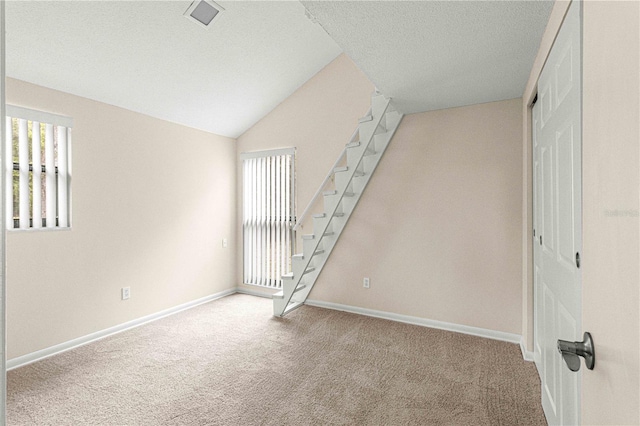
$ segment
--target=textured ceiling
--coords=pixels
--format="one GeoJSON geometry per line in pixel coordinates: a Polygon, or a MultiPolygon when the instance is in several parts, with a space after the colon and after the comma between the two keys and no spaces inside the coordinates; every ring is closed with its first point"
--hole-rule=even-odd
{"type": "Polygon", "coordinates": [[[182,16],[192,2],[186,1],[12,1],[6,2],[6,56],[8,76],[103,102],[226,136],[237,137],[276,106],[342,51],[323,30],[305,17],[304,7],[299,2],[253,2],[217,1],[226,11],[216,18],[208,30],[182,16]]]}
{"type": "Polygon", "coordinates": [[[16,78],[226,136],[237,137],[270,111],[344,50],[382,92],[393,97],[403,112],[410,113],[519,97],[522,93],[552,6],[552,1],[302,1],[217,1],[227,10],[206,30],[182,16],[192,1],[101,1],[77,0],[73,1],[6,1],[7,36],[6,43],[7,76],[16,78]],[[305,7],[312,14],[319,26],[305,16],[305,7]]]}
{"type": "Polygon", "coordinates": [[[418,112],[521,97],[554,2],[537,0],[531,1],[302,1],[303,5],[344,51],[385,95],[393,97],[399,109],[406,113],[418,112]]]}

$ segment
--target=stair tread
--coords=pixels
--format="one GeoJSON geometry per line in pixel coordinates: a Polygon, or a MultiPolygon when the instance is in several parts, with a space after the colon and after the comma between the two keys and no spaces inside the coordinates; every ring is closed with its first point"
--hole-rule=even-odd
{"type": "Polygon", "coordinates": [[[350,151],[346,157],[346,163],[342,157],[337,162],[343,166],[335,166],[332,171],[336,185],[327,187],[333,189],[321,188],[322,195],[337,197],[325,199],[325,206],[330,210],[312,215],[313,219],[326,219],[314,222],[315,229],[313,234],[302,234],[302,239],[310,242],[305,242],[303,252],[294,254],[296,277],[291,274],[283,275],[283,279],[294,279],[284,283],[283,289],[271,296],[275,299],[283,299],[287,295],[305,290],[285,303],[274,300],[275,315],[283,316],[304,304],[308,292],[312,289],[326,259],[321,257],[315,259],[315,267],[313,257],[323,255],[327,257],[333,247],[334,239],[322,240],[326,235],[336,239],[341,230],[334,231],[330,229],[344,224],[351,211],[343,212],[344,207],[351,204],[333,205],[345,197],[355,197],[351,201],[355,203],[362,192],[360,185],[368,179],[356,181],[351,179],[371,175],[374,170],[369,170],[367,164],[376,167],[379,157],[384,151],[404,116],[392,106],[390,98],[385,98],[377,89],[372,99],[372,106],[369,113],[361,118],[352,138],[346,145],[345,149],[360,147],[355,151],[350,151]],[[361,141],[364,130],[370,139],[361,141]],[[340,221],[333,221],[335,226],[331,226],[333,218],[346,218],[340,221]],[[367,159],[363,164],[363,156],[379,156],[367,159]],[[351,172],[346,174],[337,175],[341,172],[351,172]],[[282,304],[288,305],[283,310],[282,304]],[[293,283],[298,286],[293,288],[293,283]],[[312,273],[308,277],[303,276],[312,273]]]}
{"type": "Polygon", "coordinates": [[[291,273],[285,274],[284,274],[280,277],[283,279],[290,279],[294,278],[294,276],[292,272],[291,273]]]}

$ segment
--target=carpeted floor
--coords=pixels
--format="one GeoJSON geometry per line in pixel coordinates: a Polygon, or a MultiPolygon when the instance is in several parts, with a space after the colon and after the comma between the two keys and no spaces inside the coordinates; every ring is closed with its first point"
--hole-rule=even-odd
{"type": "Polygon", "coordinates": [[[271,300],[244,295],[233,295],[12,371],[8,373],[8,425],[529,425],[546,424],[540,403],[540,386],[534,364],[523,361],[518,345],[329,310],[305,306],[280,319],[273,318],[271,300]]]}

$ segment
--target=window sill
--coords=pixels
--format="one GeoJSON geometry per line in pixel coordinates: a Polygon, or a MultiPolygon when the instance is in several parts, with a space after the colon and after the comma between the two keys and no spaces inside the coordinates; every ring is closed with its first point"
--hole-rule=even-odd
{"type": "Polygon", "coordinates": [[[19,228],[15,228],[7,229],[8,234],[9,233],[22,233],[45,232],[58,232],[71,231],[73,227],[64,227],[48,228],[45,227],[41,228],[27,228],[23,229],[19,228]]]}

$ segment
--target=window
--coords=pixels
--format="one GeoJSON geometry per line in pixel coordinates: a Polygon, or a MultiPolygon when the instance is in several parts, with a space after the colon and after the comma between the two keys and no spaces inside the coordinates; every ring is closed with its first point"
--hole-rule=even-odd
{"type": "Polygon", "coordinates": [[[281,276],[291,272],[291,256],[294,249],[295,239],[292,231],[295,222],[294,159],[295,149],[276,150],[241,154],[243,170],[243,283],[278,288],[282,286],[281,276]]]}
{"type": "Polygon", "coordinates": [[[7,229],[69,228],[71,224],[70,210],[71,198],[70,186],[71,182],[71,137],[72,119],[58,115],[7,105],[6,137],[7,141],[5,160],[6,173],[7,219],[7,229]]]}

